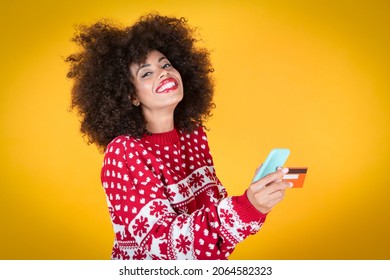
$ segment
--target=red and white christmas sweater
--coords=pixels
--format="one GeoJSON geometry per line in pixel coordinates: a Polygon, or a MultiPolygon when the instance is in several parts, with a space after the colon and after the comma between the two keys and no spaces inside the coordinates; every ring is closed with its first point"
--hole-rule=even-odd
{"type": "Polygon", "coordinates": [[[226,191],[216,176],[212,158],[209,149],[207,138],[203,129],[200,125],[193,133],[187,134],[175,129],[165,133],[148,135],[140,139],[124,135],[115,138],[107,147],[101,174],[101,180],[106,194],[109,211],[115,234],[115,239],[111,259],[227,259],[237,244],[258,231],[267,217],[252,206],[245,193],[240,196],[228,196],[226,191]]]}

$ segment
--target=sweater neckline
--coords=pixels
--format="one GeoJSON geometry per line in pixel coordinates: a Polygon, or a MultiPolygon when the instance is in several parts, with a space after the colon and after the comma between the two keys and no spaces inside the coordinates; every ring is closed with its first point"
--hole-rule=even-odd
{"type": "Polygon", "coordinates": [[[154,133],[146,135],[145,136],[143,139],[145,140],[143,141],[149,142],[153,144],[164,145],[168,145],[177,144],[179,141],[179,134],[176,128],[173,129],[173,130],[166,132],[158,133],[154,133]]]}

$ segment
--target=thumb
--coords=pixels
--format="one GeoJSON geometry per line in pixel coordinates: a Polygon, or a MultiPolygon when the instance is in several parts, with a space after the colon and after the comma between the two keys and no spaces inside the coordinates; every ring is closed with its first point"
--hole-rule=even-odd
{"type": "Polygon", "coordinates": [[[257,167],[254,174],[252,178],[252,182],[254,180],[256,175],[261,168],[263,164],[259,164],[261,165],[257,167]]]}

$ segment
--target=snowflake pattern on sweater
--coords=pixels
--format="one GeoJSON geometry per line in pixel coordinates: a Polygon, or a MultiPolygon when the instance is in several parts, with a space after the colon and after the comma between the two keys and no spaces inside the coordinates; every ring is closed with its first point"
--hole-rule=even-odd
{"type": "Polygon", "coordinates": [[[259,230],[266,217],[254,208],[247,199],[246,193],[240,196],[229,196],[216,175],[205,132],[200,125],[193,133],[183,133],[175,129],[165,133],[148,135],[140,139],[124,135],[115,138],[107,147],[101,172],[101,180],[106,194],[109,211],[115,234],[115,239],[111,259],[227,259],[238,243],[259,230]]]}

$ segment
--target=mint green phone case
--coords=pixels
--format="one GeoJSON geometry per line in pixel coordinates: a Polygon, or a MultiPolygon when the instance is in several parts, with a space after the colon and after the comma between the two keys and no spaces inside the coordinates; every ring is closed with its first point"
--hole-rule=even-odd
{"type": "Polygon", "coordinates": [[[272,150],[271,151],[262,165],[259,171],[257,172],[253,181],[254,182],[258,180],[268,174],[276,171],[277,167],[283,167],[290,153],[290,150],[286,148],[276,148],[272,150]]]}

